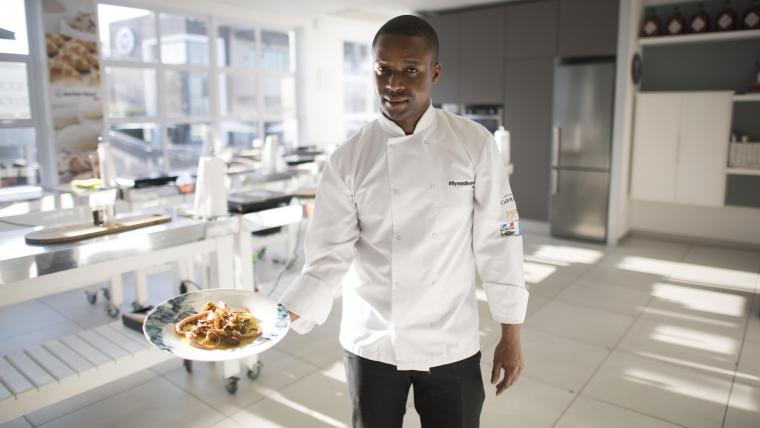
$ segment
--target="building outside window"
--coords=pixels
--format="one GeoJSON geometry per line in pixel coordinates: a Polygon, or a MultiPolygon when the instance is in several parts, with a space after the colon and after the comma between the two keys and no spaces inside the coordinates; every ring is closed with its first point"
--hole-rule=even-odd
{"type": "Polygon", "coordinates": [[[117,171],[123,175],[142,176],[160,173],[194,172],[200,155],[224,147],[233,151],[257,146],[267,133],[278,134],[284,143],[293,144],[296,138],[295,94],[292,33],[217,21],[214,17],[189,16],[100,3],[98,8],[102,57],[105,74],[105,120],[109,139],[116,152],[117,171]]]}
{"type": "Polygon", "coordinates": [[[349,137],[355,133],[368,122],[375,118],[378,110],[374,94],[373,82],[371,72],[371,63],[370,46],[366,43],[344,41],[343,46],[343,121],[344,137],[349,137]]]}
{"type": "Polygon", "coordinates": [[[28,25],[27,6],[24,0],[3,0],[3,12],[0,16],[0,188],[23,185],[38,184],[40,170],[38,160],[38,115],[34,103],[30,102],[30,83],[34,65],[30,52],[30,45],[27,31],[28,25]]]}

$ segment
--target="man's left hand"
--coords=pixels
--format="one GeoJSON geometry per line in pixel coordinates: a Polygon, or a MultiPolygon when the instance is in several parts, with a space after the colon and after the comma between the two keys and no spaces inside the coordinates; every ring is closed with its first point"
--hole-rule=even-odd
{"type": "Polygon", "coordinates": [[[494,354],[491,384],[496,385],[496,396],[500,395],[505,389],[513,385],[519,377],[523,369],[524,364],[520,344],[520,325],[512,325],[504,324],[502,327],[502,337],[495,350],[494,354]],[[501,375],[502,369],[504,372],[503,378],[501,375]],[[500,376],[502,381],[499,382],[500,376]]]}

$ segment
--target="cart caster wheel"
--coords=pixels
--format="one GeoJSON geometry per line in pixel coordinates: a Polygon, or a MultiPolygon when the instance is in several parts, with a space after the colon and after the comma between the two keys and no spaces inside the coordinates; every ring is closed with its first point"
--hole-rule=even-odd
{"type": "Polygon", "coordinates": [[[179,287],[179,290],[180,294],[186,294],[188,291],[188,287],[186,282],[184,281],[182,281],[179,287]]]}
{"type": "Polygon", "coordinates": [[[261,373],[262,363],[258,362],[253,368],[249,368],[247,371],[247,377],[251,380],[255,380],[259,377],[261,373]]]}
{"type": "Polygon", "coordinates": [[[85,291],[87,301],[92,305],[96,304],[97,300],[97,293],[95,292],[89,291],[85,291]]]}
{"type": "Polygon", "coordinates": [[[135,312],[140,312],[145,308],[144,306],[137,302],[132,302],[132,310],[135,312]]]}
{"type": "Polygon", "coordinates": [[[111,300],[110,292],[110,289],[104,287],[102,288],[103,296],[107,302],[111,300]]]}
{"type": "Polygon", "coordinates": [[[192,361],[190,360],[183,360],[183,365],[187,373],[192,373],[192,361]]]}
{"type": "Polygon", "coordinates": [[[229,394],[234,394],[237,392],[239,378],[233,376],[226,379],[225,386],[225,388],[229,394]]]}
{"type": "Polygon", "coordinates": [[[109,305],[106,311],[108,312],[107,313],[110,317],[115,318],[118,316],[120,311],[118,307],[114,305],[110,304],[109,305]]]}

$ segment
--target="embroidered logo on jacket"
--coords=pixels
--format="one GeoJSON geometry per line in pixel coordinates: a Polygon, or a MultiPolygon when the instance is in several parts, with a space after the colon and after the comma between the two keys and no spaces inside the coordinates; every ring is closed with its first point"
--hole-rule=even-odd
{"type": "Polygon", "coordinates": [[[506,224],[501,224],[500,229],[500,236],[503,237],[513,236],[517,236],[521,235],[520,225],[518,221],[514,221],[506,224]]]}
{"type": "Polygon", "coordinates": [[[474,180],[470,181],[459,181],[451,180],[447,183],[451,186],[455,187],[462,186],[474,186],[475,182],[474,180]]]}

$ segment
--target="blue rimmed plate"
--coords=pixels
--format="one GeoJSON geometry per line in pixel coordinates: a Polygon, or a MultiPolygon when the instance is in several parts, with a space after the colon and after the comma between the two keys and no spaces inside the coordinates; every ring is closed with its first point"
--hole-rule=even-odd
{"type": "Polygon", "coordinates": [[[244,358],[258,354],[270,348],[283,339],[288,331],[290,320],[287,310],[273,301],[252,291],[236,289],[211,289],[187,293],[169,299],[157,306],[148,314],[143,329],[145,335],[149,342],[161,350],[168,352],[179,358],[197,361],[220,361],[244,358]],[[174,332],[175,323],[190,315],[200,312],[203,306],[210,301],[217,303],[221,300],[236,310],[248,309],[259,322],[263,334],[247,345],[228,349],[206,350],[194,347],[174,332]]]}

